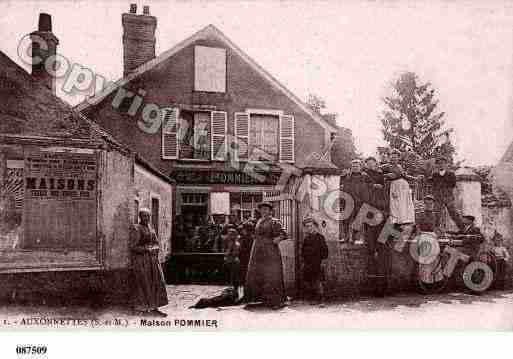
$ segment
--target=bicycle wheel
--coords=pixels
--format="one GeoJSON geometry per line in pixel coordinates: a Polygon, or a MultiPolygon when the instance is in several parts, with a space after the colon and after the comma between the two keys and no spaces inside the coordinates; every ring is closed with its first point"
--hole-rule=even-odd
{"type": "Polygon", "coordinates": [[[419,268],[418,279],[418,286],[422,293],[427,294],[436,294],[442,292],[446,288],[449,278],[443,274],[442,258],[438,257],[435,263],[432,264],[433,270],[428,273],[421,273],[421,270],[419,268]]]}

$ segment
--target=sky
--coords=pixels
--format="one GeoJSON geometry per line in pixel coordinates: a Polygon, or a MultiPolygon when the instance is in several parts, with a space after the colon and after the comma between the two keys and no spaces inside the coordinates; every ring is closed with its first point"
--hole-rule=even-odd
{"type": "MultiPolygon", "coordinates": [[[[430,82],[436,90],[440,111],[445,112],[446,124],[456,130],[452,139],[460,158],[468,165],[496,164],[513,138],[513,2],[487,1],[424,2],[394,1],[343,1],[294,2],[274,1],[253,2],[231,1],[77,1],[0,1],[0,49],[22,66],[29,69],[17,56],[18,41],[25,35],[36,29],[39,11],[52,14],[53,31],[60,40],[58,52],[72,61],[87,67],[111,80],[116,80],[122,75],[122,37],[121,14],[128,11],[130,2],[137,3],[140,14],[143,5],[149,5],[151,14],[157,17],[156,48],[157,55],[209,24],[216,26],[258,63],[300,98],[305,100],[310,92],[325,99],[329,112],[338,112],[339,125],[352,129],[359,150],[366,155],[374,154],[377,146],[383,145],[379,116],[384,109],[382,98],[391,92],[390,84],[404,71],[414,71],[422,82],[430,82]]],[[[76,105],[83,95],[58,93],[65,100],[76,105]]]]}

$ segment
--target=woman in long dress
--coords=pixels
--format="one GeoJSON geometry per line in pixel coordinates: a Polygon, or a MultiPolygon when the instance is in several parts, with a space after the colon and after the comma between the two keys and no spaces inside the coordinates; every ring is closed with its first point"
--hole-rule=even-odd
{"type": "Polygon", "coordinates": [[[166,314],[158,310],[158,308],[167,305],[168,301],[164,278],[158,257],[159,248],[159,244],[157,236],[154,230],[150,225],[150,211],[143,207],[139,212],[139,223],[131,226],[130,233],[132,288],[133,292],[132,303],[136,311],[146,315],[167,316],[166,314]]]}
{"type": "Polygon", "coordinates": [[[285,300],[285,295],[282,260],[278,243],[286,238],[286,234],[280,221],[272,217],[272,207],[270,203],[263,202],[258,206],[261,216],[255,227],[255,237],[250,257],[244,290],[244,296],[247,301],[252,302],[262,302],[266,305],[276,309],[282,308],[285,300]]]}
{"type": "Polygon", "coordinates": [[[411,188],[406,178],[410,178],[403,169],[399,163],[400,157],[400,152],[397,150],[393,150],[391,156],[391,163],[386,174],[383,176],[390,181],[390,212],[391,222],[398,225],[411,224],[415,223],[415,213],[411,188]]]}

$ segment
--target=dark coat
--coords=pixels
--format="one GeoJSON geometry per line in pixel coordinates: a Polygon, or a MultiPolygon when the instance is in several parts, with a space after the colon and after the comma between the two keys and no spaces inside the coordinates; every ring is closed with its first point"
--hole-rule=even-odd
{"type": "Polygon", "coordinates": [[[328,248],[324,236],[318,233],[313,234],[306,234],[302,248],[302,256],[304,265],[303,274],[304,281],[315,281],[320,279],[321,275],[321,264],[322,260],[328,258],[328,248]]]}
{"type": "Polygon", "coordinates": [[[436,200],[446,199],[449,198],[453,198],[453,190],[456,185],[456,176],[454,172],[450,171],[446,171],[443,176],[436,172],[435,172],[430,179],[432,184],[432,188],[433,194],[436,200]]]}
{"type": "Polygon", "coordinates": [[[463,238],[462,252],[468,255],[473,259],[476,259],[478,252],[479,254],[480,245],[484,242],[484,238],[479,228],[474,226],[469,226],[469,227],[458,232],[458,235],[471,235],[472,237],[463,238]]]}
{"type": "Polygon", "coordinates": [[[246,281],[244,289],[247,299],[254,302],[261,301],[273,305],[279,305],[283,303],[285,299],[285,294],[282,259],[279,246],[272,239],[279,237],[282,239],[286,239],[286,233],[282,225],[278,219],[272,218],[261,218],[258,222],[255,228],[255,238],[251,253],[246,277],[246,281]]]}

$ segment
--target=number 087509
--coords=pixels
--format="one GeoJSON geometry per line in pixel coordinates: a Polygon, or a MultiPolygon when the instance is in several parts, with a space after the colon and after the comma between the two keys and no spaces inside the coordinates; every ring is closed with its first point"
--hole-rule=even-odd
{"type": "Polygon", "coordinates": [[[16,348],[16,353],[22,355],[42,355],[46,353],[47,351],[47,347],[43,345],[37,346],[25,345],[18,345],[16,348]]]}

